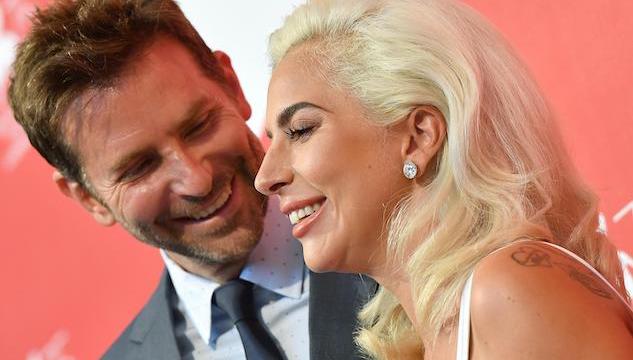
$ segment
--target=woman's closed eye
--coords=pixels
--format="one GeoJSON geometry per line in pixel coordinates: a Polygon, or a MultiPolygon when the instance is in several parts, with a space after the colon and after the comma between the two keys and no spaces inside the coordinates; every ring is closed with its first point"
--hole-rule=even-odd
{"type": "Polygon", "coordinates": [[[319,126],[312,124],[300,124],[296,127],[288,127],[284,132],[289,140],[294,141],[304,141],[308,139],[319,126]]]}

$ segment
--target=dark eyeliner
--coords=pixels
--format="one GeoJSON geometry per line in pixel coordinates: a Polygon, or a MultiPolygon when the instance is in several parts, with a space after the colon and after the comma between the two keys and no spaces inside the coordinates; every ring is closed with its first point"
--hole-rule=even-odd
{"type": "Polygon", "coordinates": [[[318,124],[310,123],[299,123],[297,128],[289,127],[284,131],[289,140],[294,141],[305,141],[308,137],[314,133],[314,132],[319,126],[318,124]]]}

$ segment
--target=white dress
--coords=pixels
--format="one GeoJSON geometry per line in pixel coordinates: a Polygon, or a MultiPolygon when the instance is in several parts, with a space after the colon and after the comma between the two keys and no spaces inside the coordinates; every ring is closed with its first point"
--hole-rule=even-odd
{"type": "MultiPolygon", "coordinates": [[[[457,338],[457,349],[456,360],[469,360],[470,330],[470,309],[473,275],[472,272],[464,286],[461,298],[457,338]]],[[[627,302],[603,276],[583,259],[569,250],[558,245],[543,241],[538,244],[545,244],[560,250],[576,260],[582,264],[607,285],[620,299],[624,303],[633,319],[633,310],[627,302]]]]}

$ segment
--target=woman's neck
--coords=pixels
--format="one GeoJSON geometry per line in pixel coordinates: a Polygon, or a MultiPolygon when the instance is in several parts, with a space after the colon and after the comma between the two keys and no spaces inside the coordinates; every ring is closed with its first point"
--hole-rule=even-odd
{"type": "Polygon", "coordinates": [[[418,337],[423,343],[425,349],[425,353],[431,353],[434,346],[433,340],[435,337],[428,325],[418,321],[416,313],[416,304],[413,298],[410,278],[402,268],[396,269],[394,268],[388,269],[386,267],[378,271],[373,272],[369,274],[372,278],[382,286],[393,294],[403,308],[414,328],[418,337]]]}

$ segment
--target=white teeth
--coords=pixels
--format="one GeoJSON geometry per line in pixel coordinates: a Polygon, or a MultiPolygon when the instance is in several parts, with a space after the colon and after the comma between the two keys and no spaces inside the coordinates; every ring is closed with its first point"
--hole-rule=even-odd
{"type": "Polygon", "coordinates": [[[314,203],[316,204],[305,206],[304,208],[298,209],[293,211],[288,215],[291,223],[293,225],[297,223],[304,218],[308,217],[309,216],[315,212],[318,211],[322,204],[318,203],[314,203]]]}
{"type": "Polygon", "coordinates": [[[217,198],[215,202],[208,208],[202,211],[195,214],[191,214],[190,217],[196,220],[199,220],[207,217],[213,213],[218,209],[224,205],[229,198],[232,192],[230,186],[227,186],[223,191],[217,198]]]}
{"type": "Polygon", "coordinates": [[[299,220],[299,219],[298,215],[296,211],[294,211],[290,213],[289,218],[291,222],[291,224],[296,224],[299,220]]]}

